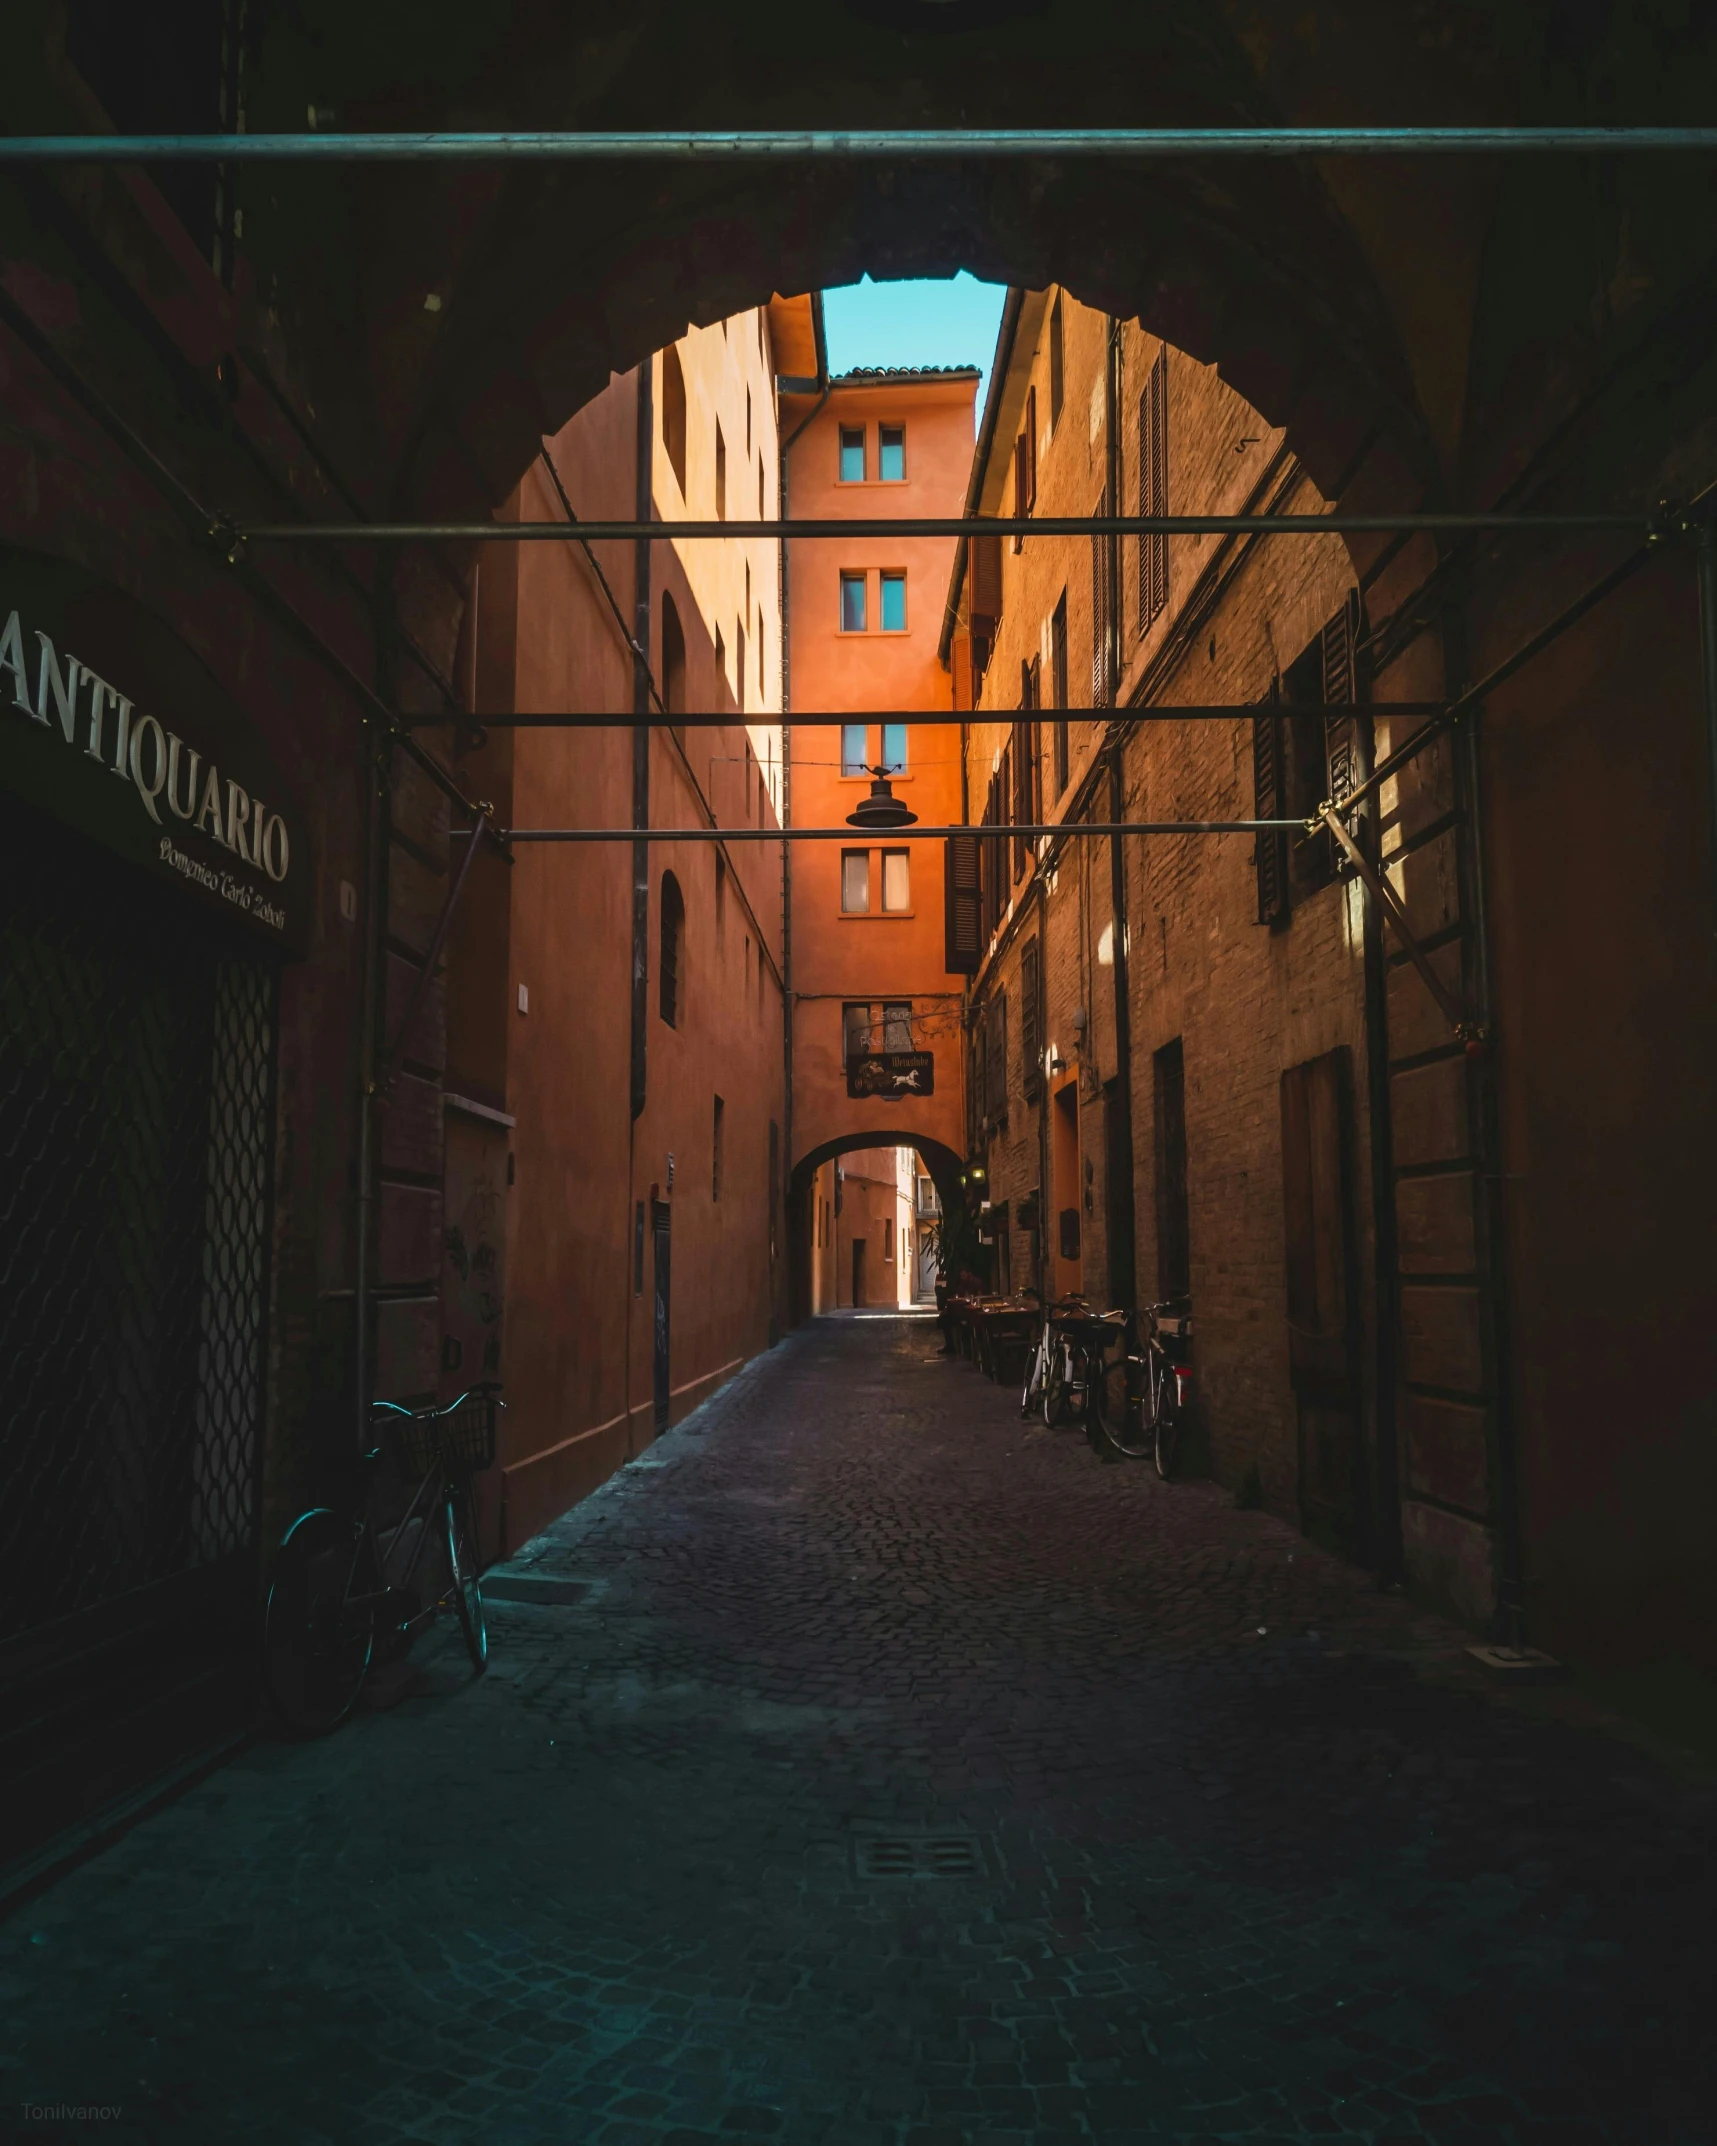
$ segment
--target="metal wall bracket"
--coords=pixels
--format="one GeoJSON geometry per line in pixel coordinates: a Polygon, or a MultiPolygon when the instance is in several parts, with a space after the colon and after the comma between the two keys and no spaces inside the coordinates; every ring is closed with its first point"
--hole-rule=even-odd
{"type": "Polygon", "coordinates": [[[1466,1042],[1483,1040],[1483,1027],[1468,1020],[1409,927],[1405,909],[1386,877],[1375,870],[1343,822],[1333,802],[1327,800],[1320,805],[1317,816],[1306,823],[1308,835],[1328,829],[1346,859],[1386,915],[1438,1007],[1448,1021],[1456,1037],[1466,1042]]]}

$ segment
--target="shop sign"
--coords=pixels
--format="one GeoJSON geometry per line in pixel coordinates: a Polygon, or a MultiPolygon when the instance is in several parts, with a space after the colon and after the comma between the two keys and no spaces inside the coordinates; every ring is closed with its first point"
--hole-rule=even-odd
{"type": "Polygon", "coordinates": [[[0,784],[42,812],[168,882],[284,954],[302,954],[308,937],[308,852],[302,826],[262,743],[199,657],[135,598],[65,563],[0,545],[0,784]]]}
{"type": "Polygon", "coordinates": [[[848,1059],[847,1086],[848,1098],[895,1100],[930,1096],[934,1091],[933,1054],[928,1051],[888,1051],[855,1055],[848,1059]]]}

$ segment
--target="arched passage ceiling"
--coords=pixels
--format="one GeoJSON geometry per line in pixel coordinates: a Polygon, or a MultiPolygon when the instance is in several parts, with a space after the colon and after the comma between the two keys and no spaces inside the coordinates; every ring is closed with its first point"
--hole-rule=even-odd
{"type": "MultiPolygon", "coordinates": [[[[1609,165],[1399,160],[1157,165],[479,166],[257,171],[246,179],[246,251],[309,397],[376,504],[398,512],[481,513],[506,494],[547,433],[620,371],[684,330],[786,292],[876,275],[974,273],[1029,285],[1055,280],[1210,361],[1293,441],[1324,495],[1338,497],[1363,441],[1381,442],[1400,499],[1482,495],[1591,395],[1624,346],[1704,287],[1716,221],[1710,169],[1664,160],[1609,165]]],[[[270,13],[249,82],[251,128],[300,127],[311,104],[342,128],[1306,124],[1687,120],[1708,116],[1717,82],[1717,34],[1692,12],[1600,0],[1424,0],[1409,9],[1330,0],[839,0],[814,10],[765,0],[739,10],[648,0],[621,9],[536,0],[477,10],[457,0],[301,1],[270,13]]]]}

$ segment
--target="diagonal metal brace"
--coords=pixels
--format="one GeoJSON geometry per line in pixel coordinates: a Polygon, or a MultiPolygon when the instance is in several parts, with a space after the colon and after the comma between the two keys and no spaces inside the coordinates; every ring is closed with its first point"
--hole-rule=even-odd
{"type": "Polygon", "coordinates": [[[398,1072],[399,1061],[438,958],[473,861],[488,827],[487,809],[479,811],[469,833],[468,845],[444,904],[427,950],[418,969],[396,1036],[377,1070],[369,1091],[372,1096],[384,1098],[398,1072]]]}
{"type": "Polygon", "coordinates": [[[1410,929],[1404,907],[1387,878],[1375,870],[1349,832],[1333,802],[1325,801],[1319,807],[1317,817],[1307,825],[1308,834],[1327,828],[1351,866],[1388,917],[1406,951],[1457,1038],[1468,1042],[1483,1035],[1479,1026],[1469,1021],[1410,929]]]}

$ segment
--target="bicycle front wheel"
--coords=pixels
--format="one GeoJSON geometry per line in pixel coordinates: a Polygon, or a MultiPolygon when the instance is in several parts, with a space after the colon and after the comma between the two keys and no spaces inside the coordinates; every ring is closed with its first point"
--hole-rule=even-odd
{"type": "Polygon", "coordinates": [[[329,1734],[351,1714],[370,1664],[375,1637],[371,1606],[349,1599],[360,1546],[356,1522],[323,1507],[302,1514],[285,1535],[275,1558],[263,1622],[263,1681],[269,1700],[285,1725],[298,1736],[329,1734]]]}
{"type": "Polygon", "coordinates": [[[479,1582],[480,1567],[472,1496],[469,1483],[450,1488],[444,1510],[449,1571],[455,1608],[475,1673],[481,1675],[487,1666],[486,1624],[479,1582]]]}
{"type": "Polygon", "coordinates": [[[1065,1419],[1069,1402],[1069,1367],[1067,1346],[1058,1338],[1052,1336],[1042,1381],[1042,1414],[1046,1427],[1053,1430],[1059,1427],[1065,1419]]]}

